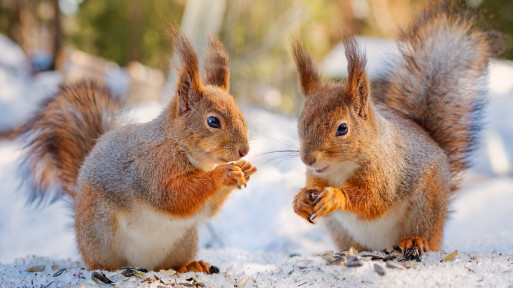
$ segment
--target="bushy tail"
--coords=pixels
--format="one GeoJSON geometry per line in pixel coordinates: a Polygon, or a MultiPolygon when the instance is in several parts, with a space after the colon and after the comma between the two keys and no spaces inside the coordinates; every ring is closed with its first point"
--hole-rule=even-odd
{"type": "Polygon", "coordinates": [[[75,84],[61,86],[58,92],[42,104],[39,112],[26,124],[21,129],[25,140],[27,140],[26,150],[21,168],[23,173],[23,181],[33,189],[28,202],[38,199],[41,201],[50,196],[54,197],[66,193],[74,197],[76,182],[80,167],[100,136],[113,127],[113,119],[121,105],[106,87],[86,81],[75,84]]]}
{"type": "Polygon", "coordinates": [[[487,69],[491,58],[496,56],[501,50],[498,34],[479,25],[475,15],[454,3],[437,3],[421,12],[416,21],[408,30],[402,32],[399,44],[400,53],[399,62],[385,79],[386,87],[382,100],[389,106],[401,112],[424,128],[446,153],[450,163],[454,191],[458,188],[457,177],[462,170],[468,168],[470,153],[475,149],[477,136],[481,125],[482,111],[487,90],[487,69]]]}

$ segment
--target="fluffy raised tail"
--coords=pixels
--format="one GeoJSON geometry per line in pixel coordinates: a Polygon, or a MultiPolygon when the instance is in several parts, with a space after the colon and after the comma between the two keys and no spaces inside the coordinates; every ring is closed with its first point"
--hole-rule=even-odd
{"type": "Polygon", "coordinates": [[[423,127],[446,153],[449,160],[453,183],[452,192],[458,188],[457,178],[460,172],[469,167],[470,154],[475,148],[482,121],[482,111],[487,90],[487,71],[490,60],[500,52],[500,41],[497,33],[479,26],[474,14],[452,3],[437,3],[421,12],[416,21],[408,30],[402,32],[399,44],[400,54],[398,63],[385,79],[386,87],[381,99],[388,106],[397,110],[423,127]]]}
{"type": "Polygon", "coordinates": [[[61,86],[58,92],[42,104],[38,113],[26,124],[22,127],[23,137],[27,140],[26,149],[22,165],[23,181],[33,188],[28,202],[38,199],[41,201],[54,193],[53,197],[66,193],[74,197],[77,177],[83,161],[95,144],[98,138],[113,127],[113,119],[121,105],[106,87],[86,81],[75,84],[61,86]]]}

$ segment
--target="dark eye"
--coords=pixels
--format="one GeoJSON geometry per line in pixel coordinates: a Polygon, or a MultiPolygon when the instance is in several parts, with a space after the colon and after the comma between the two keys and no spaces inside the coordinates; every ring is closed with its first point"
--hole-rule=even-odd
{"type": "Polygon", "coordinates": [[[336,134],[336,136],[341,136],[346,135],[348,131],[348,127],[346,123],[342,123],[338,128],[336,134]]]}
{"type": "Polygon", "coordinates": [[[221,124],[219,119],[216,117],[212,116],[207,119],[207,121],[208,125],[213,128],[219,129],[221,128],[221,124]]]}

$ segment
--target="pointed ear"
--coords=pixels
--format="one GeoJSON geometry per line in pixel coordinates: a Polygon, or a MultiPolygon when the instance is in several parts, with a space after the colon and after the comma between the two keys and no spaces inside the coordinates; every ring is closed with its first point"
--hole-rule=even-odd
{"type": "Polygon", "coordinates": [[[203,87],[200,81],[197,55],[188,39],[181,29],[175,25],[171,25],[170,31],[175,53],[180,57],[180,66],[177,66],[179,73],[176,92],[177,104],[179,116],[180,115],[190,110],[194,102],[199,99],[194,98],[200,96],[203,90],[203,87]]]}
{"type": "Polygon", "coordinates": [[[296,36],[290,40],[291,44],[292,52],[300,80],[300,83],[302,90],[306,98],[312,94],[321,86],[322,82],[321,77],[316,66],[314,64],[312,59],[310,55],[303,46],[300,42],[299,38],[296,36]]]}
{"type": "Polygon", "coordinates": [[[354,37],[345,31],[343,37],[345,52],[348,63],[348,77],[344,92],[345,97],[349,98],[351,105],[354,105],[354,108],[358,115],[367,120],[368,106],[368,101],[370,90],[369,82],[366,73],[366,58],[365,53],[360,50],[354,37]]]}
{"type": "Polygon", "coordinates": [[[229,79],[230,75],[229,66],[229,61],[228,54],[223,45],[217,38],[209,35],[208,38],[208,50],[205,57],[205,63],[204,67],[206,76],[206,84],[218,86],[227,91],[229,91],[229,79]]]}

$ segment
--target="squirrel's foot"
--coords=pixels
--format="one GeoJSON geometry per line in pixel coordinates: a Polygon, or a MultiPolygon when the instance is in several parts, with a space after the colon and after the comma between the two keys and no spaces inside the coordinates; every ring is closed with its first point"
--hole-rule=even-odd
{"type": "Polygon", "coordinates": [[[244,174],[244,177],[246,182],[249,181],[251,175],[255,173],[257,170],[258,169],[249,162],[250,161],[242,160],[242,159],[234,163],[234,165],[238,166],[244,174]]]}
{"type": "Polygon", "coordinates": [[[203,272],[209,274],[210,274],[210,267],[211,267],[208,263],[201,261],[193,261],[188,264],[184,266],[183,266],[177,270],[178,273],[193,272],[203,272]]]}
{"type": "Polygon", "coordinates": [[[313,203],[319,192],[317,189],[312,189],[302,188],[298,194],[295,197],[293,201],[293,206],[294,212],[311,223],[314,224],[314,222],[310,218],[313,211],[313,203]]]}
{"type": "Polygon", "coordinates": [[[341,189],[337,189],[330,187],[326,187],[317,197],[313,204],[314,208],[310,218],[312,221],[316,218],[328,214],[332,213],[338,209],[343,210],[346,205],[347,199],[344,193],[341,189]]]}
{"type": "Polygon", "coordinates": [[[404,256],[408,260],[415,260],[420,261],[422,257],[422,252],[429,251],[429,243],[427,239],[422,237],[404,237],[398,245],[394,245],[393,251],[402,252],[404,256]]]}

